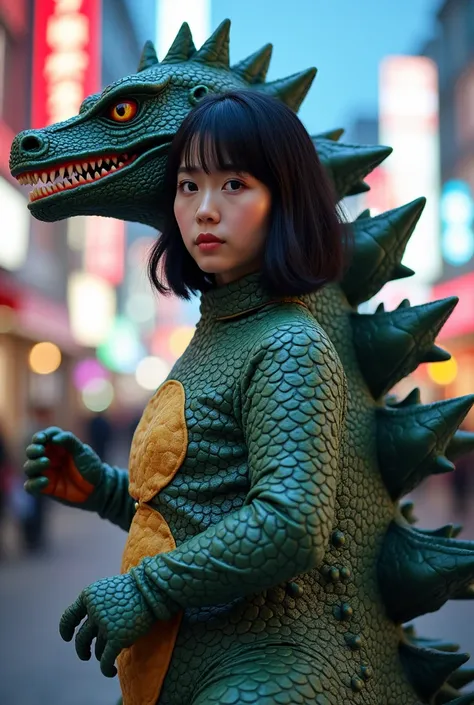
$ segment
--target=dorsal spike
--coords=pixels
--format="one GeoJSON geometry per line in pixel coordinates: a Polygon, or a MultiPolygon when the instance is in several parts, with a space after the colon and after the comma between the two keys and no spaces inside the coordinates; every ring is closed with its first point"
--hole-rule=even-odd
{"type": "Polygon", "coordinates": [[[140,58],[139,64],[137,69],[137,73],[141,72],[159,63],[155,48],[153,43],[151,40],[147,40],[144,45],[140,58]]]}
{"type": "Polygon", "coordinates": [[[398,309],[405,308],[409,308],[410,306],[410,301],[407,299],[403,299],[399,304],[397,308],[398,309]]]}
{"type": "Polygon", "coordinates": [[[367,192],[371,190],[370,184],[363,180],[359,180],[350,188],[346,194],[346,196],[360,195],[367,192]]]}
{"type": "Polygon", "coordinates": [[[370,209],[365,209],[357,216],[356,220],[359,220],[372,217],[371,216],[371,212],[370,209]]]}
{"type": "Polygon", "coordinates": [[[389,281],[393,279],[396,274],[405,249],[425,206],[426,199],[419,198],[403,206],[381,214],[372,218],[357,218],[352,225],[355,246],[351,263],[344,277],[342,287],[351,305],[355,306],[371,298],[389,281]]]}
{"type": "Polygon", "coordinates": [[[445,455],[449,460],[454,461],[463,455],[474,450],[474,433],[462,430],[458,430],[453,437],[447,447],[445,455]]]}
{"type": "Polygon", "coordinates": [[[410,525],[414,525],[418,520],[414,513],[414,504],[412,501],[408,501],[399,506],[399,510],[400,508],[400,513],[403,517],[410,525]]]}
{"type": "Polygon", "coordinates": [[[455,470],[455,466],[454,463],[450,462],[446,457],[442,456],[438,456],[434,461],[432,469],[432,474],[443,474],[447,472],[451,472],[455,470]]]}
{"type": "Polygon", "coordinates": [[[407,525],[402,525],[396,521],[392,521],[386,533],[377,566],[379,587],[387,613],[392,620],[398,623],[403,623],[425,614],[436,611],[446,602],[472,583],[474,576],[474,542],[429,536],[407,525]]]}
{"type": "Polygon", "coordinates": [[[428,648],[451,653],[455,653],[459,651],[460,647],[459,644],[444,641],[439,639],[419,637],[416,632],[415,626],[411,624],[403,627],[403,632],[406,640],[414,646],[422,648],[428,648]]]}
{"type": "Polygon", "coordinates": [[[274,97],[283,102],[296,113],[307,94],[316,74],[316,68],[313,67],[308,69],[294,74],[285,78],[261,85],[258,90],[274,97]]]}
{"type": "Polygon", "coordinates": [[[456,600],[470,600],[474,599],[474,582],[463,587],[458,590],[452,595],[451,599],[456,600]]]}
{"type": "Polygon", "coordinates": [[[193,61],[217,68],[229,69],[229,35],[231,23],[229,19],[224,19],[213,33],[193,56],[191,61],[193,61]]]}
{"type": "Polygon", "coordinates": [[[421,394],[419,388],[414,388],[403,400],[396,402],[391,403],[388,405],[392,408],[396,408],[400,409],[409,406],[416,405],[421,403],[421,394]]]}
{"type": "Polygon", "coordinates": [[[429,536],[435,536],[447,538],[456,538],[461,532],[463,527],[459,524],[448,524],[444,526],[437,529],[419,529],[417,530],[429,536]]]}
{"type": "Polygon", "coordinates": [[[470,683],[474,681],[474,668],[460,668],[455,671],[449,676],[448,682],[453,688],[460,689],[464,687],[470,683]]]}
{"type": "Polygon", "coordinates": [[[451,354],[447,351],[435,345],[434,345],[423,358],[420,362],[427,363],[442,362],[447,361],[451,359],[451,354]]]}
{"type": "Polygon", "coordinates": [[[376,313],[380,313],[385,311],[385,306],[383,302],[379,303],[376,309],[376,313]]]}
{"type": "Polygon", "coordinates": [[[402,643],[399,648],[400,660],[408,678],[419,697],[427,701],[431,699],[451,674],[469,659],[469,655],[460,653],[448,653],[426,648],[419,648],[407,643],[402,643]]]}
{"type": "Polygon", "coordinates": [[[187,22],[183,22],[170,48],[161,63],[163,64],[176,63],[189,60],[192,58],[196,51],[191,31],[187,22]]]}
{"type": "Polygon", "coordinates": [[[459,691],[451,686],[448,681],[445,682],[434,696],[433,705],[445,705],[452,702],[456,697],[460,695],[459,691]]]}
{"type": "Polygon", "coordinates": [[[474,693],[472,692],[455,699],[449,702],[449,705],[472,705],[474,702],[474,693]]]}
{"type": "Polygon", "coordinates": [[[312,138],[318,140],[323,139],[338,142],[344,133],[345,132],[344,128],[335,128],[335,129],[320,133],[312,138]]]}
{"type": "Polygon", "coordinates": [[[474,403],[474,395],[467,395],[462,397],[435,402],[427,405],[418,404],[396,408],[392,406],[381,408],[377,411],[377,448],[380,470],[384,483],[394,501],[417,487],[428,475],[453,471],[456,467],[443,456],[450,439],[474,403]]]}
{"type": "Polygon", "coordinates": [[[398,382],[413,371],[433,345],[434,340],[458,301],[457,296],[444,299],[416,306],[383,313],[365,314],[352,314],[353,339],[360,368],[375,399],[377,399],[386,393],[398,382]]]}
{"type": "Polygon", "coordinates": [[[273,49],[273,45],[269,43],[245,59],[231,67],[232,72],[250,84],[259,84],[265,81],[271,59],[273,49]]]}
{"type": "Polygon", "coordinates": [[[340,200],[349,194],[352,188],[388,157],[392,151],[391,147],[380,146],[350,145],[316,137],[311,137],[320,158],[334,185],[337,198],[340,200]]]}
{"type": "Polygon", "coordinates": [[[398,264],[394,270],[391,277],[390,281],[398,280],[401,279],[413,276],[416,273],[411,269],[402,264],[398,264]]]}

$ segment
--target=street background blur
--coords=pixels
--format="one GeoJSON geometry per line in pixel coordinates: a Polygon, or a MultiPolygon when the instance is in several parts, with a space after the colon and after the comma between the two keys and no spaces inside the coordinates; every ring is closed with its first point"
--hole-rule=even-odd
{"type": "MultiPolygon", "coordinates": [[[[55,223],[36,222],[27,211],[28,190],[11,177],[8,166],[10,145],[17,131],[41,126],[75,115],[84,97],[135,71],[145,39],[155,40],[159,59],[164,56],[184,19],[189,22],[198,48],[225,17],[231,18],[231,63],[236,63],[270,41],[274,46],[269,82],[315,65],[319,72],[299,114],[311,134],[344,126],[347,143],[389,144],[395,152],[366,179],[372,190],[344,202],[346,210],[354,218],[367,207],[373,216],[423,195],[429,200],[402,262],[417,271],[415,277],[392,282],[359,310],[372,313],[382,301],[390,311],[406,298],[414,305],[454,294],[461,299],[437,340],[452,356],[449,362],[422,365],[394,391],[402,396],[419,386],[423,403],[474,393],[474,0],[274,0],[241,0],[237,3],[207,0],[0,0],[0,679],[1,705],[113,705],[119,694],[117,681],[103,678],[95,661],[80,663],[71,644],[65,644],[58,635],[58,619],[84,586],[104,576],[118,574],[125,534],[93,516],[29,498],[22,490],[24,449],[33,432],[52,424],[67,428],[92,445],[105,461],[126,467],[132,434],[145,404],[189,342],[198,318],[199,299],[186,303],[153,295],[145,275],[146,255],[157,234],[143,225],[93,217],[81,217],[55,223]]],[[[463,538],[474,539],[473,455],[458,463],[457,472],[432,478],[412,494],[420,527],[435,528],[449,522],[464,522],[463,538]]],[[[439,613],[415,621],[422,635],[453,641],[474,655],[473,606],[450,601],[439,613]]],[[[474,431],[474,417],[471,412],[462,428],[474,431]]]]}

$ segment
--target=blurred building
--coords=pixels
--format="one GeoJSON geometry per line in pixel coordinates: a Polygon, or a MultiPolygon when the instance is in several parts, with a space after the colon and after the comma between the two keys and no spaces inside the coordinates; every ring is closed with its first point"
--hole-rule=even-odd
{"type": "MultiPolygon", "coordinates": [[[[442,267],[431,296],[436,299],[454,295],[459,297],[459,303],[439,336],[439,342],[453,354],[452,362],[436,366],[432,371],[447,397],[465,394],[474,390],[474,145],[474,3],[467,0],[445,0],[439,8],[437,16],[437,33],[422,49],[422,54],[431,58],[438,66],[439,84],[440,168],[441,173],[440,196],[440,231],[442,267]]],[[[474,425],[474,416],[470,413],[471,425],[474,425]]]]}
{"type": "MultiPolygon", "coordinates": [[[[77,388],[87,382],[87,369],[92,370],[97,343],[82,336],[77,320],[86,315],[91,321],[98,309],[110,317],[94,323],[105,331],[119,310],[117,291],[124,282],[127,233],[123,223],[109,219],[79,218],[53,223],[43,223],[32,218],[27,209],[27,188],[21,187],[10,175],[8,165],[10,146],[16,132],[31,127],[40,127],[77,113],[82,98],[122,76],[135,72],[143,44],[156,28],[155,0],[83,0],[73,3],[60,0],[0,0],[0,210],[2,217],[0,224],[0,415],[15,443],[22,444],[33,408],[52,408],[54,421],[75,430],[88,402],[77,388]],[[77,363],[88,357],[93,362],[77,371],[77,363]],[[99,305],[99,296],[104,297],[105,304],[99,305]],[[88,301],[88,312],[80,309],[88,301]]],[[[104,390],[110,397],[110,386],[104,390]]]]}

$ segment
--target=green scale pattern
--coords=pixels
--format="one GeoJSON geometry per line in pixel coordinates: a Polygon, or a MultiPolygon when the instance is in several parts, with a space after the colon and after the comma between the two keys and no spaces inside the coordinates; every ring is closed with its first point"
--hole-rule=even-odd
{"type": "MultiPolygon", "coordinates": [[[[460,691],[474,679],[474,670],[460,667],[468,659],[455,644],[418,637],[407,621],[440,608],[449,599],[474,598],[474,543],[455,539],[461,528],[450,525],[429,531],[414,527],[413,504],[398,501],[430,475],[454,470],[453,460],[474,447],[474,435],[457,429],[474,402],[474,395],[423,405],[416,388],[402,401],[388,392],[421,364],[450,359],[434,340],[456,304],[455,297],[415,307],[404,299],[396,310],[362,314],[357,307],[378,293],[387,282],[414,274],[400,262],[425,204],[421,198],[375,217],[364,211],[350,226],[355,238],[354,256],[342,282],[301,298],[305,305],[270,302],[254,274],[202,296],[201,317],[193,341],[169,374],[185,386],[189,443],[182,469],[153,502],[172,529],[178,547],[169,553],[149,558],[117,580],[116,609],[138,610],[143,619],[163,619],[184,607],[184,620],[160,698],[160,705],[305,703],[379,705],[470,705],[474,696],[460,691]]],[[[166,56],[159,62],[151,42],[145,45],[137,72],[85,100],[79,115],[66,122],[19,134],[12,145],[10,167],[17,178],[109,155],[135,154],[135,161],[96,181],[40,198],[28,205],[33,215],[46,222],[89,213],[140,222],[160,228],[162,213],[162,179],[169,143],[185,115],[203,94],[244,87],[271,94],[297,111],[315,76],[315,68],[272,82],[265,81],[273,47],[268,45],[231,67],[229,63],[229,21],[224,21],[198,51],[185,22],[166,56]],[[139,100],[140,112],[132,123],[117,126],[105,117],[112,102],[129,97],[139,100]]],[[[341,129],[312,138],[339,199],[368,190],[364,178],[392,152],[388,147],[340,144],[341,129]]],[[[105,466],[81,443],[75,454],[89,474],[102,479],[84,507],[127,530],[134,514],[125,471],[105,466]]],[[[116,627],[126,633],[126,619],[116,627]]],[[[102,580],[93,589],[106,590],[102,580]]]]}

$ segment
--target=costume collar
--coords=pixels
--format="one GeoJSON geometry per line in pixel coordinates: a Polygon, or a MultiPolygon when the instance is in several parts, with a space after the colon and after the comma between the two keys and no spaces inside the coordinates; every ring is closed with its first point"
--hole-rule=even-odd
{"type": "Polygon", "coordinates": [[[247,275],[226,285],[215,287],[201,295],[200,313],[202,317],[210,317],[216,320],[234,319],[273,303],[293,302],[305,305],[301,299],[295,296],[287,297],[278,297],[270,295],[263,287],[260,281],[260,271],[247,275]]]}

